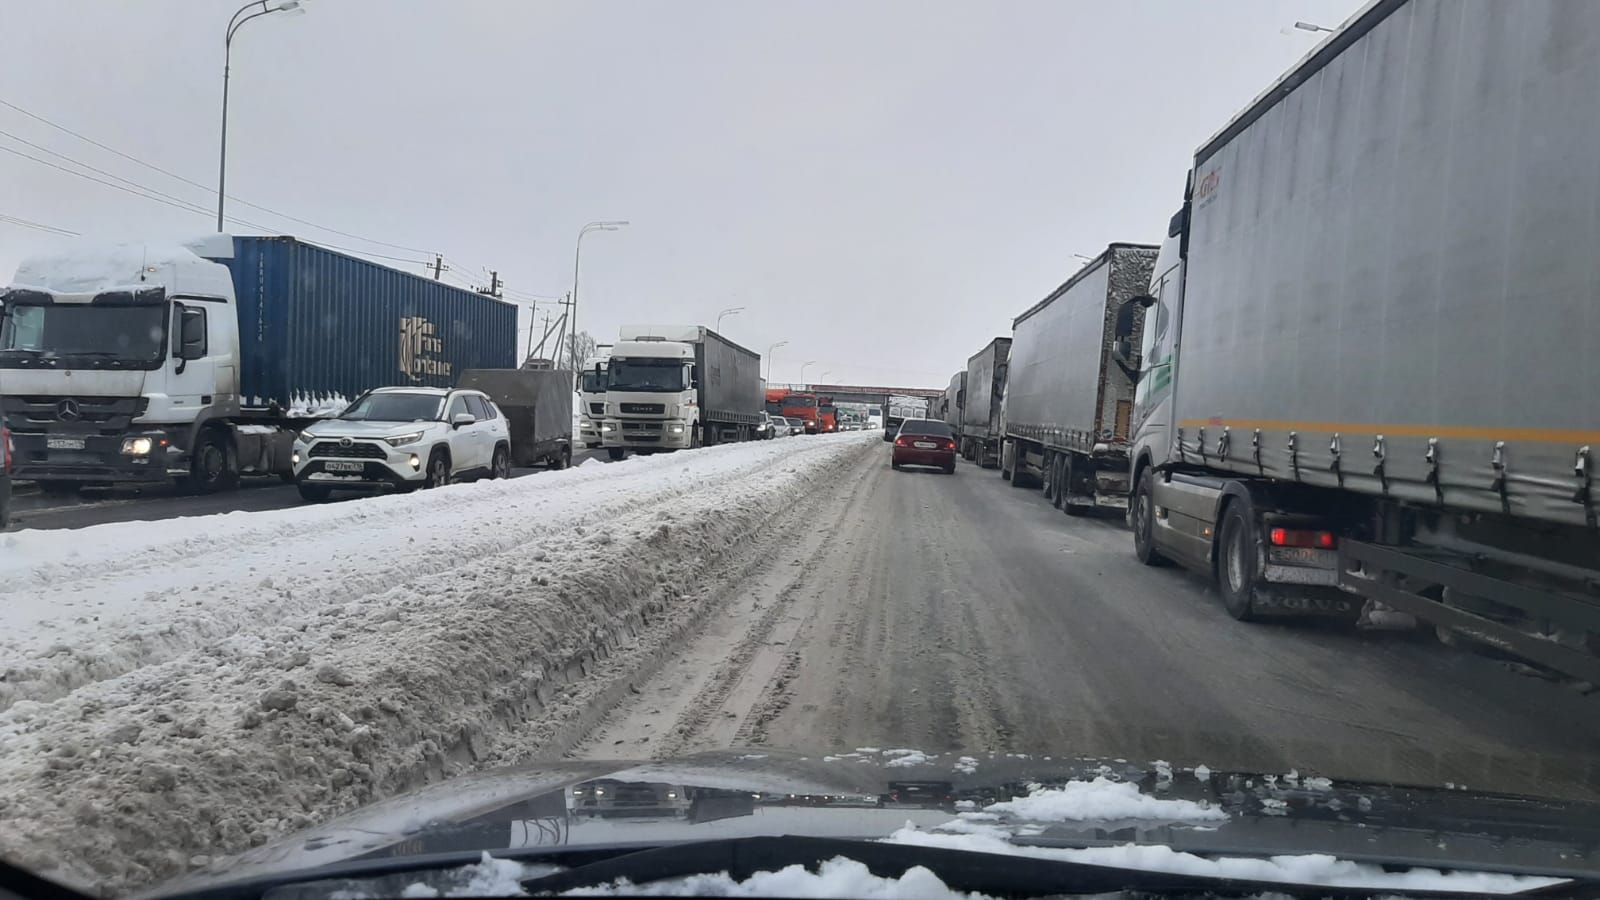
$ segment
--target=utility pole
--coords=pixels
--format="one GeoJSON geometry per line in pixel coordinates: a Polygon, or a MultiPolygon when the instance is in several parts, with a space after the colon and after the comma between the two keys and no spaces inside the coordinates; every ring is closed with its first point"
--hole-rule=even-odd
{"type": "Polygon", "coordinates": [[[501,286],[497,271],[491,270],[491,281],[488,288],[478,288],[475,292],[499,299],[502,296],[500,290],[501,286]]]}
{"type": "Polygon", "coordinates": [[[439,281],[442,271],[450,269],[443,262],[442,255],[437,254],[432,267],[434,280],[439,281]]]}

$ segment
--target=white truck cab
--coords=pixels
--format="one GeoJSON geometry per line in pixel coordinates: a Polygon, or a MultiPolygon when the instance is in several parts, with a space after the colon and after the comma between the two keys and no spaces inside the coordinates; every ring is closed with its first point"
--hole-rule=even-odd
{"type": "Polygon", "coordinates": [[[698,447],[702,442],[694,345],[678,341],[649,339],[620,341],[613,345],[606,372],[605,419],[601,425],[602,441],[612,459],[621,459],[628,449],[648,451],[698,447]]]}
{"type": "Polygon", "coordinates": [[[599,448],[602,443],[601,426],[605,419],[605,410],[609,356],[595,356],[585,359],[579,378],[579,395],[575,411],[579,414],[576,433],[585,448],[592,449],[599,448]]]}

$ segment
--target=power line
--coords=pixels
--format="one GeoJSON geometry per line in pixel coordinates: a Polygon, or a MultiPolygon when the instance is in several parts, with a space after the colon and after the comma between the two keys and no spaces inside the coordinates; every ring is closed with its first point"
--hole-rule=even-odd
{"type": "Polygon", "coordinates": [[[65,236],[78,236],[79,232],[18,217],[0,213],[0,222],[47,232],[65,236]]]}
{"type": "MultiPolygon", "coordinates": [[[[0,135],[11,139],[34,149],[88,170],[149,193],[198,208],[197,204],[180,197],[166,193],[85,163],[69,156],[32,142],[6,131],[0,129],[0,135]]],[[[27,158],[43,162],[31,156],[27,158]]]]}
{"type": "MultiPolygon", "coordinates": [[[[215,191],[210,187],[128,154],[5,100],[0,98],[0,104],[46,125],[129,161],[215,195],[215,191]]],[[[434,251],[382,241],[316,223],[229,195],[224,196],[235,202],[310,227],[373,244],[411,252],[431,255],[434,251]]],[[[272,231],[277,229],[264,228],[263,230],[272,231]]],[[[93,168],[79,162],[86,168],[93,168]]]]}

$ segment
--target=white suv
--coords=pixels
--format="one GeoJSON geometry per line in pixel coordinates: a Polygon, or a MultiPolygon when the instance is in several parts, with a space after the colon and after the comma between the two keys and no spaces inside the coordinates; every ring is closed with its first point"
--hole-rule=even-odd
{"type": "Polygon", "coordinates": [[[429,388],[379,388],[364,394],[336,418],[316,422],[300,432],[294,444],[292,464],[302,498],[315,501],[326,500],[333,490],[378,491],[440,486],[462,477],[510,477],[510,436],[505,417],[487,396],[478,391],[429,388]]]}

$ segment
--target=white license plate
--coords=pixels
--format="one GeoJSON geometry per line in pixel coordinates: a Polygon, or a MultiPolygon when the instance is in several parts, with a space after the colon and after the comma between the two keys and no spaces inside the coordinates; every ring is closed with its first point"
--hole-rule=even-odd
{"type": "Polygon", "coordinates": [[[81,438],[47,438],[47,449],[56,450],[81,450],[85,448],[85,439],[81,438]]]}
{"type": "Polygon", "coordinates": [[[329,461],[324,464],[324,470],[332,472],[354,472],[358,473],[364,471],[364,464],[359,462],[335,461],[329,461]]]}
{"type": "Polygon", "coordinates": [[[915,447],[921,449],[934,449],[938,446],[932,442],[918,441],[913,443],[915,447]]]}

